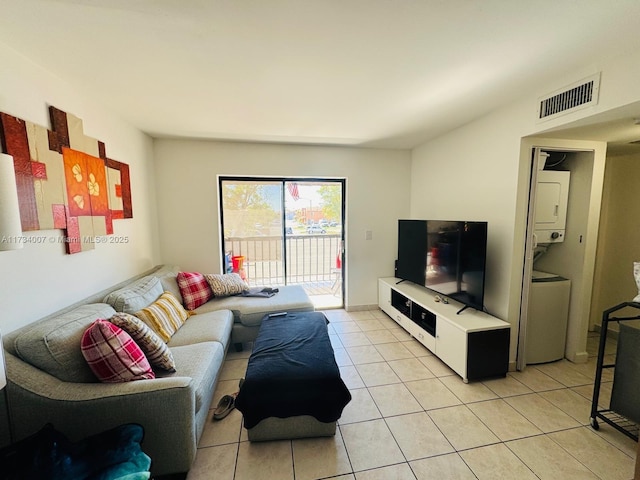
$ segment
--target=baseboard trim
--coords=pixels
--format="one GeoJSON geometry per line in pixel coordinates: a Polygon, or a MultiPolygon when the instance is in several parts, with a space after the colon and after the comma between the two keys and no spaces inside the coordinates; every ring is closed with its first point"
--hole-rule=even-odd
{"type": "Polygon", "coordinates": [[[589,357],[588,352],[584,351],[582,352],[576,352],[573,358],[567,358],[574,363],[580,364],[583,363],[587,363],[589,357]]]}
{"type": "MultiPolygon", "coordinates": [[[[607,338],[618,339],[619,337],[619,331],[616,330],[612,328],[609,328],[607,332],[607,338]]],[[[594,332],[601,334],[601,325],[596,324],[595,326],[594,324],[594,332]]]]}
{"type": "Polygon", "coordinates": [[[345,306],[345,310],[348,312],[364,311],[371,310],[379,309],[379,308],[378,304],[375,304],[371,305],[353,305],[345,306]]]}

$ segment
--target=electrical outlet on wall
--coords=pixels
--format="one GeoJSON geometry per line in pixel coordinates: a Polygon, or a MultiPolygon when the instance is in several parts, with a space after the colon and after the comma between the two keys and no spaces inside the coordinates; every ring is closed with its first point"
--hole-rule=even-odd
{"type": "Polygon", "coordinates": [[[365,240],[372,240],[372,231],[370,230],[366,230],[365,233],[365,240]]]}

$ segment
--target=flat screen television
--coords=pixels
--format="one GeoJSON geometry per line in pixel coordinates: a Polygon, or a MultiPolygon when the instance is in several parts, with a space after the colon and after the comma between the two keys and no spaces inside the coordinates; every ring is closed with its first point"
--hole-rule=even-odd
{"type": "Polygon", "coordinates": [[[398,220],[398,254],[396,268],[396,277],[426,287],[439,294],[460,302],[465,308],[470,307],[483,311],[487,240],[487,222],[469,221],[417,220],[398,220]]]}

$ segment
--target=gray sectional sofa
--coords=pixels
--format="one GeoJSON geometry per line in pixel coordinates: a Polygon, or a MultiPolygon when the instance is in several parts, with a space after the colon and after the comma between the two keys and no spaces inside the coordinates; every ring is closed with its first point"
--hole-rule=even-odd
{"type": "Polygon", "coordinates": [[[125,423],[138,423],[144,427],[145,435],[142,448],[152,459],[152,472],[155,476],[187,472],[195,459],[197,444],[207,421],[211,420],[209,411],[226,352],[231,343],[241,344],[255,339],[264,314],[280,311],[313,311],[313,304],[300,286],[281,287],[278,294],[269,298],[239,297],[215,298],[200,306],[167,342],[176,364],[176,373],[156,372],[156,378],[122,383],[100,383],[89,368],[80,351],[80,340],[85,329],[98,318],[110,318],[117,310],[132,313],[154,301],[159,291],[169,291],[182,300],[176,279],[178,267],[160,266],[10,333],[4,336],[4,344],[8,383],[7,389],[12,441],[18,441],[40,430],[48,422],[74,441],[125,423]]]}

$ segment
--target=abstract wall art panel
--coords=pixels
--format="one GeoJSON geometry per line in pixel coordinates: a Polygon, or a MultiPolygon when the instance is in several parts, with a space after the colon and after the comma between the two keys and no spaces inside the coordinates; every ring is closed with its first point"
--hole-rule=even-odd
{"type": "Polygon", "coordinates": [[[120,172],[117,174],[113,173],[112,182],[110,185],[110,194],[120,199],[113,204],[118,205],[122,208],[118,212],[118,208],[112,207],[112,213],[114,214],[114,218],[133,218],[133,212],[131,198],[129,166],[126,164],[110,159],[106,159],[106,164],[109,170],[120,172]]]}
{"type": "Polygon", "coordinates": [[[113,220],[133,218],[130,183],[129,168],[127,164],[107,158],[105,144],[84,134],[82,120],[55,107],[49,107],[52,130],[0,112],[0,138],[3,152],[13,156],[23,231],[62,229],[67,254],[77,253],[95,248],[95,243],[101,243],[99,237],[114,234],[113,220]]]}
{"type": "Polygon", "coordinates": [[[4,113],[0,113],[0,128],[2,132],[2,140],[4,152],[13,156],[16,179],[19,201],[19,205],[22,228],[23,231],[30,231],[39,230],[38,214],[37,210],[33,177],[31,166],[31,162],[29,145],[27,133],[27,126],[25,121],[4,113]]]}

